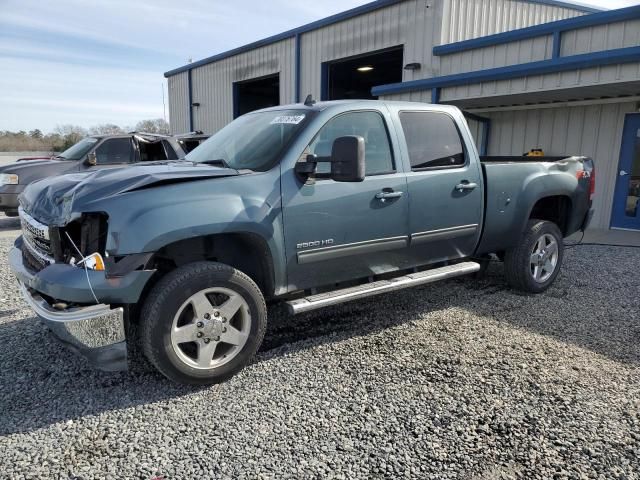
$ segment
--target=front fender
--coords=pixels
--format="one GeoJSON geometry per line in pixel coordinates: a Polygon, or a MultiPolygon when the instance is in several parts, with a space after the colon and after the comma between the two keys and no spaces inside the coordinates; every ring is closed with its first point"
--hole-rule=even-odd
{"type": "Polygon", "coordinates": [[[264,173],[162,186],[130,192],[111,198],[107,205],[95,205],[92,211],[105,211],[109,217],[108,234],[106,250],[112,256],[155,252],[167,245],[182,240],[221,233],[250,233],[258,235],[266,242],[273,259],[276,287],[285,284],[282,214],[279,177],[273,171],[264,173]]]}

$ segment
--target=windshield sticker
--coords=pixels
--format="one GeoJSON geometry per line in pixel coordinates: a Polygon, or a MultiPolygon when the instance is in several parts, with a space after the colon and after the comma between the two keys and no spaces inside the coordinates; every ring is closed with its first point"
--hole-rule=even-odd
{"type": "Polygon", "coordinates": [[[278,116],[273,119],[269,124],[291,124],[296,125],[300,123],[305,117],[305,115],[281,115],[283,116],[278,116]]]}

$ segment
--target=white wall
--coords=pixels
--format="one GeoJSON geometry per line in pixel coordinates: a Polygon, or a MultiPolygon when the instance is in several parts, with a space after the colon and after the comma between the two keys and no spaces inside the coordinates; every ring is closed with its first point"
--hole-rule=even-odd
{"type": "Polygon", "coordinates": [[[582,11],[523,1],[507,0],[443,0],[443,22],[441,40],[440,44],[446,44],[530,26],[573,17],[583,15],[582,11]]]}
{"type": "Polygon", "coordinates": [[[184,133],[189,131],[189,110],[188,87],[188,72],[182,72],[168,78],[168,89],[169,109],[170,113],[169,120],[171,133],[174,134],[184,133]]]}
{"type": "Polygon", "coordinates": [[[294,65],[295,47],[294,39],[288,39],[196,68],[192,72],[192,99],[194,103],[200,103],[199,107],[194,108],[194,129],[201,130],[207,133],[213,133],[220,129],[233,120],[233,83],[241,81],[278,73],[280,74],[280,102],[284,104],[293,102],[295,89],[295,70],[294,65]]]}
{"type": "Polygon", "coordinates": [[[301,91],[303,96],[310,93],[316,98],[320,98],[321,90],[321,69],[322,63],[404,44],[404,64],[418,62],[422,64],[422,69],[416,72],[403,70],[403,81],[438,75],[439,67],[432,54],[433,47],[438,44],[440,36],[441,1],[409,0],[316,30],[302,35],[302,60],[301,91]]]}

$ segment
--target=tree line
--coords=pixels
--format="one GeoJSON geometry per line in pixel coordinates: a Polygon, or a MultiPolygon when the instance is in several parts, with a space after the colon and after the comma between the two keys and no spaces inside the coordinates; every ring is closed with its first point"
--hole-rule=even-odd
{"type": "Polygon", "coordinates": [[[169,134],[169,124],[163,119],[151,119],[138,122],[134,127],[123,127],[113,124],[103,124],[94,126],[87,129],[76,125],[69,124],[56,126],[53,132],[45,134],[39,129],[28,131],[0,131],[0,152],[26,152],[30,151],[47,152],[62,152],[83,138],[90,135],[120,134],[135,131],[162,134],[169,134]]]}

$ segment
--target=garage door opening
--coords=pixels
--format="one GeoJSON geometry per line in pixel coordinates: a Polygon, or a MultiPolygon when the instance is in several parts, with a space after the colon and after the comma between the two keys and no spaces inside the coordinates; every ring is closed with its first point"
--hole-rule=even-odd
{"type": "Polygon", "coordinates": [[[280,87],[279,74],[268,76],[250,80],[234,83],[234,118],[249,112],[260,109],[280,105],[280,87]]]}
{"type": "Polygon", "coordinates": [[[403,67],[403,47],[399,46],[362,55],[330,62],[323,64],[323,79],[322,100],[354,99],[378,99],[370,93],[373,86],[401,82],[403,67]]]}

